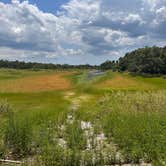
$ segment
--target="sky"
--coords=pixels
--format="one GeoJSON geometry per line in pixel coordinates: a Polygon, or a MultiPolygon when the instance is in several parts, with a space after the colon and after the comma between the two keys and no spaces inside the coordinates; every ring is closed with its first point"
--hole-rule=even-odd
{"type": "Polygon", "coordinates": [[[0,59],[38,62],[47,63],[58,63],[62,64],[66,63],[71,64],[99,64],[107,60],[116,60],[120,57],[124,56],[126,53],[138,48],[148,46],[166,46],[166,0],[86,0],[8,0],[0,0],[0,59]]]}

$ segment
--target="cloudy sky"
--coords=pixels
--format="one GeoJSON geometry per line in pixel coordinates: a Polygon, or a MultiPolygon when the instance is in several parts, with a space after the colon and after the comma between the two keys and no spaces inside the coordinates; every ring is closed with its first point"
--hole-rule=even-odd
{"type": "Polygon", "coordinates": [[[0,59],[32,61],[58,63],[81,64],[89,63],[90,64],[99,64],[106,60],[115,60],[122,56],[127,52],[140,47],[156,45],[159,46],[166,46],[166,0],[31,0],[27,1],[21,0],[0,0],[0,59]]]}

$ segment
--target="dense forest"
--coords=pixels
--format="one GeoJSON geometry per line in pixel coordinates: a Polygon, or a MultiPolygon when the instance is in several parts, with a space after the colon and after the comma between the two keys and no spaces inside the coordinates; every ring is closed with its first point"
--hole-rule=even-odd
{"type": "Polygon", "coordinates": [[[126,53],[126,55],[118,60],[117,62],[113,61],[107,61],[102,64],[101,65],[101,69],[105,70],[110,69],[122,71],[127,71],[135,73],[140,73],[140,74],[144,73],[151,74],[166,74],[166,47],[160,48],[162,47],[158,47],[154,46],[152,47],[147,47],[138,49],[129,53],[126,53]]]}
{"type": "Polygon", "coordinates": [[[58,64],[48,64],[27,62],[11,61],[4,60],[0,60],[0,68],[4,68],[25,69],[94,69],[109,70],[111,69],[115,71],[117,70],[120,71],[126,71],[134,73],[161,74],[166,74],[166,47],[160,48],[162,47],[158,47],[154,46],[153,47],[149,47],[141,48],[126,54],[123,58],[122,56],[118,61],[107,61],[103,63],[99,66],[95,66],[87,64],[85,65],[78,65],[58,64]]]}
{"type": "Polygon", "coordinates": [[[119,70],[123,71],[127,71],[126,70],[130,72],[140,73],[159,74],[166,74],[166,47],[162,48],[154,46],[155,47],[147,47],[139,49],[125,55],[125,57],[119,59],[119,70]]]}

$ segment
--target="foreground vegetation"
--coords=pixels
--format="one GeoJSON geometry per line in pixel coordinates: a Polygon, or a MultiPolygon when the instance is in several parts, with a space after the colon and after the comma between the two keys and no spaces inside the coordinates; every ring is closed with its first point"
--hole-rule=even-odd
{"type": "Polygon", "coordinates": [[[90,77],[88,70],[81,70],[66,72],[45,71],[9,70],[4,69],[0,71],[0,126],[1,130],[0,137],[0,159],[5,159],[23,161],[22,165],[69,166],[88,166],[92,165],[97,166],[112,165],[135,164],[146,163],[146,165],[151,165],[162,166],[166,165],[166,81],[164,77],[158,77],[148,78],[140,76],[133,76],[127,73],[118,73],[110,71],[98,76],[90,77]],[[63,88],[57,84],[53,86],[54,81],[50,83],[45,77],[47,75],[52,76],[48,78],[56,78],[55,82],[60,82],[63,88]],[[33,84],[36,84],[35,91],[31,88],[29,81],[33,79],[33,84]],[[10,89],[9,83],[18,82],[20,89],[16,84],[10,89]],[[44,79],[45,83],[43,86],[38,82],[44,79]],[[36,87],[40,84],[40,88],[36,87]]]}

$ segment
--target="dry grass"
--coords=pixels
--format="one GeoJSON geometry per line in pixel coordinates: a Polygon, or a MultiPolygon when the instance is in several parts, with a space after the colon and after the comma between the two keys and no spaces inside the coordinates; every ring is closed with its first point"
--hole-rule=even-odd
{"type": "Polygon", "coordinates": [[[71,88],[72,86],[69,80],[68,80],[64,77],[73,73],[69,72],[60,72],[62,73],[54,72],[56,73],[41,74],[43,75],[34,76],[30,76],[22,78],[10,80],[5,80],[0,82],[0,92],[37,92],[42,91],[59,90],[67,90],[71,88]]]}
{"type": "MultiPolygon", "coordinates": [[[[150,87],[148,86],[151,86],[147,84],[140,81],[136,80],[133,78],[127,77],[129,76],[120,75],[116,75],[116,76],[110,79],[106,80],[105,81],[100,83],[95,86],[98,88],[104,88],[119,89],[136,89],[134,88],[139,89],[137,88],[145,89],[149,89],[150,87]]],[[[153,88],[152,86],[151,88],[153,88]]]]}

